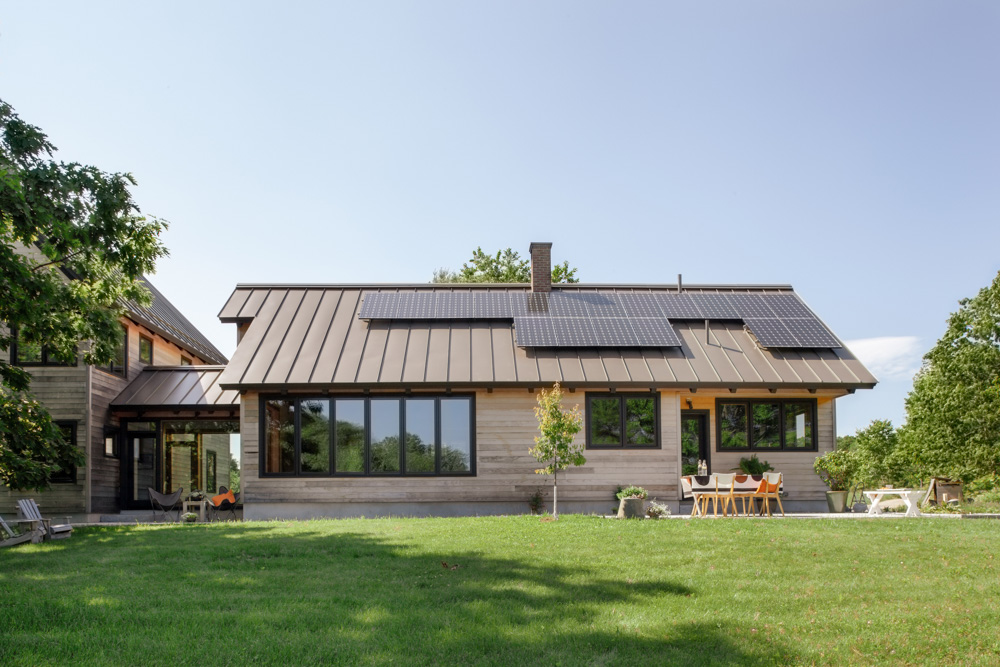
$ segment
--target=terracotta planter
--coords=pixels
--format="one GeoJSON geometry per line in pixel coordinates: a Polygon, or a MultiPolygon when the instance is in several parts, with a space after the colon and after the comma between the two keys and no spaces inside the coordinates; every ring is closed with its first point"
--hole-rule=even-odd
{"type": "Polygon", "coordinates": [[[842,513],[846,511],[847,497],[847,491],[827,491],[826,496],[829,512],[834,513],[842,513]]]}
{"type": "Polygon", "coordinates": [[[638,498],[623,498],[620,502],[617,518],[644,518],[644,507],[645,503],[644,499],[638,498]]]}

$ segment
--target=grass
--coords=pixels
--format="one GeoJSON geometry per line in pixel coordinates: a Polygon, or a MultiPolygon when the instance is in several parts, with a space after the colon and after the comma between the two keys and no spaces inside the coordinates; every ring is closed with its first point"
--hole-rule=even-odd
{"type": "Polygon", "coordinates": [[[1000,529],[995,521],[903,520],[776,520],[614,521],[594,517],[566,516],[553,523],[530,517],[353,520],[78,529],[69,540],[0,551],[0,664],[219,665],[268,664],[432,665],[809,664],[997,664],[1000,660],[1000,529]]]}

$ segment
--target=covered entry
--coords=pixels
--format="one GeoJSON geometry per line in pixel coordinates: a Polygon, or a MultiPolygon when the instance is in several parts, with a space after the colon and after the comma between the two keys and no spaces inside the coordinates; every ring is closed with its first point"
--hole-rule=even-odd
{"type": "Polygon", "coordinates": [[[240,491],[241,453],[239,427],[239,396],[236,391],[220,391],[216,382],[223,367],[187,366],[164,368],[147,367],[112,403],[113,416],[120,420],[117,434],[120,468],[121,508],[126,509],[149,509],[148,487],[167,494],[183,487],[185,497],[198,491],[210,496],[222,485],[240,491]]]}

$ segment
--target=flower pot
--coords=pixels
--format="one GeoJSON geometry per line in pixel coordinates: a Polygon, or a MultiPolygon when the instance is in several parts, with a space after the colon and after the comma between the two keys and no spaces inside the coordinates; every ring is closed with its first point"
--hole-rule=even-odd
{"type": "Polygon", "coordinates": [[[847,499],[847,491],[827,491],[826,496],[829,512],[834,513],[842,513],[846,511],[847,499]]]}
{"type": "Polygon", "coordinates": [[[638,498],[623,498],[620,502],[617,518],[643,518],[644,514],[644,499],[638,498]]]}

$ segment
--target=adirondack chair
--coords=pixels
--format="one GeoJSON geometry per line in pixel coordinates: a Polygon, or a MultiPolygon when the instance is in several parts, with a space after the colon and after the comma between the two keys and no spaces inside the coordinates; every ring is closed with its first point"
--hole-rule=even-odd
{"type": "Polygon", "coordinates": [[[20,513],[24,519],[38,521],[42,522],[46,539],[61,539],[70,537],[73,529],[71,525],[52,525],[50,519],[46,519],[42,517],[37,503],[32,499],[23,499],[18,501],[18,505],[20,513]]]}
{"type": "MultiPolygon", "coordinates": [[[[18,544],[30,541],[35,542],[41,542],[41,537],[40,532],[33,527],[21,534],[16,534],[0,516],[0,547],[12,546],[18,544]]],[[[35,522],[26,521],[25,523],[34,526],[35,522]]]]}

